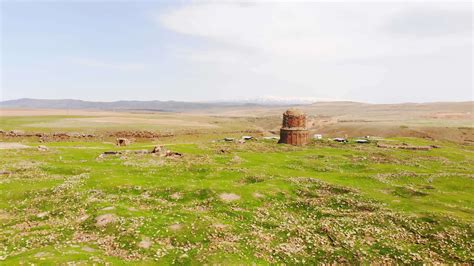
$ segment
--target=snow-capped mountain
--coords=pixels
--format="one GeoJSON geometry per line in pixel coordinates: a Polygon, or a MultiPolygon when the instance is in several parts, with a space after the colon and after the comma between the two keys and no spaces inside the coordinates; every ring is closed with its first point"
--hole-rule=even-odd
{"type": "Polygon", "coordinates": [[[326,99],[322,99],[313,97],[289,97],[267,96],[261,96],[263,97],[249,98],[226,99],[211,101],[214,102],[222,102],[233,103],[248,104],[271,105],[298,105],[309,104],[314,103],[320,101],[327,101],[326,99]]]}

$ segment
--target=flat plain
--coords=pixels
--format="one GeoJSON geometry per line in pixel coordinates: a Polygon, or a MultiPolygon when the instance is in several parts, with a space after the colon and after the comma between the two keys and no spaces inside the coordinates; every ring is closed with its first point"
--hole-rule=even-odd
{"type": "Polygon", "coordinates": [[[283,145],[264,137],[277,135],[284,107],[203,110],[183,113],[67,110],[1,110],[0,199],[0,263],[14,265],[24,263],[45,264],[90,263],[139,264],[245,264],[384,263],[474,263],[474,160],[472,103],[454,103],[391,105],[366,105],[355,103],[324,103],[300,107],[308,114],[311,133],[323,134],[323,140],[315,140],[303,147],[283,145]],[[133,143],[120,148],[114,144],[117,137],[128,137],[133,143]],[[156,146],[172,151],[173,157],[150,152],[156,146]],[[356,144],[353,139],[371,135],[369,144],[356,144]],[[331,137],[347,137],[350,143],[335,143],[331,137]],[[389,147],[430,147],[425,150],[398,149],[389,147]],[[254,140],[238,141],[244,135],[254,136],[254,140]],[[223,137],[234,137],[235,141],[223,141],[223,137]]]}

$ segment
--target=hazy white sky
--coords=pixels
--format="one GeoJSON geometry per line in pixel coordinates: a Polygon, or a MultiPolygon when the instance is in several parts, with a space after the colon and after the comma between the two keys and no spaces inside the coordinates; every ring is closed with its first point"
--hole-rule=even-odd
{"type": "Polygon", "coordinates": [[[29,98],[75,98],[93,100],[137,99],[142,100],[208,100],[258,97],[263,96],[300,97],[371,102],[393,102],[460,101],[473,99],[472,63],[473,59],[473,11],[471,2],[394,2],[390,3],[350,2],[244,2],[117,2],[113,1],[57,2],[32,2],[2,1],[1,6],[2,23],[1,38],[1,99],[29,98]]]}

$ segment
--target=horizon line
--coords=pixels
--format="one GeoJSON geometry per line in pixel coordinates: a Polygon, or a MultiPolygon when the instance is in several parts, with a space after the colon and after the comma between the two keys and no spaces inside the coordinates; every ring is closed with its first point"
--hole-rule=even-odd
{"type": "MultiPolygon", "coordinates": [[[[124,99],[116,100],[87,100],[76,98],[33,98],[23,97],[25,98],[20,98],[4,100],[0,100],[0,103],[15,101],[26,100],[53,101],[77,101],[97,103],[105,103],[128,102],[170,102],[193,103],[209,104],[228,103],[235,103],[254,104],[265,105],[264,103],[256,101],[252,101],[259,98],[248,99],[234,99],[200,100],[193,101],[185,100],[160,100],[156,99],[150,100],[140,100],[132,99],[122,100],[124,99]]],[[[316,103],[345,102],[379,105],[402,104],[423,104],[446,103],[460,103],[473,102],[474,104],[474,99],[461,100],[445,101],[427,101],[419,102],[413,101],[384,103],[368,102],[352,100],[324,99],[320,99],[313,102],[309,101],[306,103],[295,103],[292,105],[307,105],[316,103]]],[[[288,97],[288,99],[297,99],[312,98],[314,97],[288,97]]],[[[274,102],[278,102],[276,99],[274,102]]],[[[285,105],[283,102],[281,105],[285,105]]],[[[284,97],[280,97],[283,99],[284,97]]]]}

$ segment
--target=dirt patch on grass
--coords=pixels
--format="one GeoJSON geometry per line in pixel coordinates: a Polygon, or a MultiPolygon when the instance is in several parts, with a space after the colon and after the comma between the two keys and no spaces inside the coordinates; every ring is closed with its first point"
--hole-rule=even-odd
{"type": "Polygon", "coordinates": [[[7,220],[12,218],[12,216],[7,212],[0,209],[0,221],[3,220],[7,220]]]}
{"type": "Polygon", "coordinates": [[[149,249],[153,243],[149,237],[145,237],[138,243],[138,247],[145,249],[149,249]]]}
{"type": "Polygon", "coordinates": [[[213,224],[212,227],[218,230],[223,230],[227,228],[228,226],[224,224],[220,223],[215,223],[217,224],[213,224]]]}
{"type": "Polygon", "coordinates": [[[182,198],[183,196],[180,192],[176,192],[172,194],[171,193],[170,198],[174,200],[178,200],[182,198]]]}
{"type": "Polygon", "coordinates": [[[219,197],[222,201],[227,202],[232,202],[240,199],[241,197],[238,195],[231,193],[223,193],[219,195],[219,197]]]}
{"type": "Polygon", "coordinates": [[[1,109],[0,115],[4,117],[21,116],[46,116],[55,115],[88,116],[96,116],[113,115],[117,112],[98,111],[90,110],[75,110],[67,109],[69,110],[59,109],[27,109],[11,108],[6,109],[1,109]]]}
{"type": "Polygon", "coordinates": [[[180,127],[203,128],[217,128],[218,126],[203,122],[174,118],[150,118],[123,116],[108,116],[104,117],[96,117],[74,118],[65,118],[50,122],[46,122],[29,124],[26,126],[33,127],[62,128],[91,127],[101,127],[99,128],[110,126],[149,125],[160,126],[180,127]]]}
{"type": "Polygon", "coordinates": [[[22,149],[31,148],[31,147],[20,143],[2,142],[0,142],[0,149],[22,149]]]}
{"type": "Polygon", "coordinates": [[[182,225],[180,224],[173,224],[168,227],[168,228],[173,231],[178,231],[182,229],[182,225]]]}
{"type": "Polygon", "coordinates": [[[96,224],[94,224],[98,227],[103,227],[111,223],[112,223],[116,222],[117,218],[114,214],[104,214],[97,217],[96,218],[96,224]]]}

